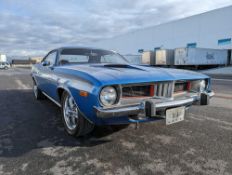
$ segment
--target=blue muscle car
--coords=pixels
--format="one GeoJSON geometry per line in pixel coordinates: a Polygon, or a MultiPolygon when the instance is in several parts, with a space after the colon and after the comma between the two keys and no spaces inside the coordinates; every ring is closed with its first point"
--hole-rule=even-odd
{"type": "Polygon", "coordinates": [[[211,91],[210,80],[208,76],[198,73],[189,71],[166,68],[156,68],[145,65],[130,65],[124,57],[113,51],[90,48],[80,48],[65,47],[53,50],[46,55],[41,63],[33,66],[31,75],[34,83],[34,94],[37,100],[47,97],[62,109],[62,118],[66,131],[71,135],[79,136],[87,134],[93,130],[94,125],[107,125],[136,123],[153,121],[165,119],[167,125],[184,120],[185,110],[192,105],[208,105],[210,98],[215,94],[211,91]]]}

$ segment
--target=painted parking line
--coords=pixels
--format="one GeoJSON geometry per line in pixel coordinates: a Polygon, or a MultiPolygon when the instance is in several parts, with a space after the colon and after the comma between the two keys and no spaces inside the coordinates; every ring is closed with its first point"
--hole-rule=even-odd
{"type": "Polygon", "coordinates": [[[210,80],[219,81],[225,81],[232,82],[232,79],[221,79],[213,78],[210,80]]]}
{"type": "Polygon", "coordinates": [[[232,127],[232,123],[224,120],[211,117],[205,116],[207,115],[202,115],[196,114],[189,112],[190,117],[192,118],[201,120],[201,119],[210,121],[225,125],[232,127]]]}
{"type": "Polygon", "coordinates": [[[232,97],[228,97],[216,95],[214,97],[225,99],[232,100],[232,97]]]}
{"type": "Polygon", "coordinates": [[[21,89],[27,90],[32,89],[29,85],[25,84],[20,80],[15,80],[16,83],[20,90],[21,89]]]}

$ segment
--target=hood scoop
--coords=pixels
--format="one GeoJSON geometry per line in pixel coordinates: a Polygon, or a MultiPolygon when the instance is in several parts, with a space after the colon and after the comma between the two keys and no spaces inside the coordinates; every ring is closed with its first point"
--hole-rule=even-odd
{"type": "Polygon", "coordinates": [[[134,69],[141,70],[143,69],[137,68],[137,67],[126,64],[105,64],[102,66],[110,68],[121,68],[134,69]]]}
{"type": "Polygon", "coordinates": [[[102,66],[106,67],[119,68],[129,68],[132,66],[125,64],[106,64],[102,66]]]}

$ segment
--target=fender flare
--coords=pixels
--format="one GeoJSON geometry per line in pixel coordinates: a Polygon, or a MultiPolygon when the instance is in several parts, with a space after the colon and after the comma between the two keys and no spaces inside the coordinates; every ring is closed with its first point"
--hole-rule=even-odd
{"type": "Polygon", "coordinates": [[[58,95],[60,99],[60,103],[62,107],[62,100],[61,102],[63,92],[67,92],[74,100],[76,104],[79,111],[83,117],[91,123],[94,124],[94,122],[92,121],[87,117],[86,116],[80,109],[77,104],[76,100],[73,96],[71,92],[67,86],[61,85],[57,87],[57,91],[56,89],[58,95]],[[59,94],[58,90],[60,89],[61,90],[62,88],[62,94],[59,94]]]}

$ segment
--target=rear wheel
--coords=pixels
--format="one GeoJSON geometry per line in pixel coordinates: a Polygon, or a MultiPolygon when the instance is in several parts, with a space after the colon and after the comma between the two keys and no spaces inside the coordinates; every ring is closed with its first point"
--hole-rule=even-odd
{"type": "Polygon", "coordinates": [[[64,92],[62,96],[62,120],[64,124],[65,128],[65,129],[68,133],[69,134],[73,136],[81,136],[85,135],[89,133],[93,130],[94,126],[94,125],[84,118],[82,114],[80,112],[72,96],[71,96],[66,92],[64,92]]]}
{"type": "Polygon", "coordinates": [[[44,99],[45,97],[42,92],[38,87],[36,83],[35,82],[34,80],[33,83],[33,90],[35,98],[38,100],[44,99]]]}

